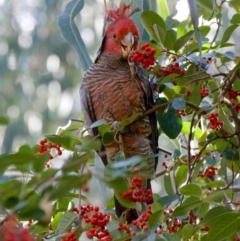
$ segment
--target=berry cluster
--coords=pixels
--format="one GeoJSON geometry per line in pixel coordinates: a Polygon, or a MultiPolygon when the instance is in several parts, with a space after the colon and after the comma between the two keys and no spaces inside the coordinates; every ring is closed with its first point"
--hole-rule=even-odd
{"type": "Polygon", "coordinates": [[[151,205],[149,205],[148,204],[147,209],[146,211],[141,213],[140,217],[136,220],[134,220],[133,219],[132,224],[135,226],[142,229],[143,231],[147,231],[148,229],[148,221],[151,214],[152,214],[151,209],[151,205]]]}
{"type": "Polygon", "coordinates": [[[204,173],[201,173],[201,172],[197,175],[200,177],[204,177],[212,179],[216,174],[217,176],[218,168],[216,167],[209,166],[205,169],[204,173]]]}
{"type": "Polygon", "coordinates": [[[180,227],[182,226],[181,221],[176,218],[172,218],[172,214],[174,210],[172,209],[167,209],[169,210],[164,210],[164,214],[167,218],[166,220],[167,228],[167,232],[171,234],[172,233],[176,233],[179,228],[180,227]]]}
{"type": "Polygon", "coordinates": [[[132,178],[132,185],[130,185],[127,191],[122,194],[122,197],[125,199],[129,200],[133,202],[147,202],[147,203],[151,201],[153,197],[151,189],[147,189],[146,192],[143,188],[143,179],[140,177],[136,177],[132,178]]]}
{"type": "Polygon", "coordinates": [[[202,88],[204,89],[200,89],[200,94],[203,98],[204,97],[208,96],[209,92],[210,91],[206,88],[202,88]]]}
{"type": "Polygon", "coordinates": [[[191,212],[190,210],[189,215],[190,223],[196,224],[197,218],[197,217],[192,210],[191,212]]]}
{"type": "Polygon", "coordinates": [[[234,108],[237,113],[240,111],[240,103],[232,103],[233,108],[234,108]]]}
{"type": "Polygon", "coordinates": [[[174,63],[169,65],[165,67],[161,67],[155,75],[157,76],[155,77],[159,77],[163,76],[165,77],[171,74],[180,74],[178,75],[183,76],[185,74],[184,70],[181,69],[179,63],[177,62],[174,63]]]}
{"type": "Polygon", "coordinates": [[[231,100],[236,100],[237,98],[240,94],[239,92],[238,94],[238,92],[233,90],[229,90],[227,93],[228,95],[228,99],[231,100]]]}
{"type": "MultiPolygon", "coordinates": [[[[166,169],[168,169],[168,164],[167,166],[166,162],[162,162],[162,166],[166,169]]],[[[166,155],[166,154],[165,153],[165,155],[166,155]]],[[[165,156],[165,158],[166,158],[166,157],[165,156]]]]}
{"type": "MultiPolygon", "coordinates": [[[[44,140],[40,140],[39,144],[39,146],[40,144],[38,153],[41,154],[45,154],[43,153],[49,152],[49,153],[53,150],[55,150],[56,154],[56,155],[61,156],[62,154],[61,146],[56,144],[50,143],[46,140],[48,139],[42,139],[44,140]]],[[[54,158],[51,154],[49,154],[49,158],[50,160],[54,158]]],[[[50,166],[48,162],[47,167],[51,167],[50,166]]]]}
{"type": "Polygon", "coordinates": [[[18,219],[13,215],[11,215],[7,217],[5,221],[3,221],[0,227],[0,240],[3,241],[35,241],[35,240],[30,234],[28,229],[22,228],[22,225],[20,225],[18,219]]]}
{"type": "Polygon", "coordinates": [[[184,109],[180,110],[175,109],[174,112],[177,114],[179,114],[184,117],[185,116],[187,115],[186,111],[184,109]]]}
{"type": "Polygon", "coordinates": [[[61,239],[61,241],[78,241],[78,238],[76,238],[76,234],[75,231],[71,231],[67,237],[61,239]]]}
{"type": "Polygon", "coordinates": [[[107,230],[106,226],[110,219],[110,216],[103,213],[99,212],[99,207],[95,206],[94,208],[92,205],[87,205],[85,206],[81,206],[80,212],[82,216],[86,223],[88,223],[92,225],[92,228],[86,232],[87,237],[90,239],[97,238],[97,240],[111,241],[112,239],[109,234],[108,230],[107,230]]]}
{"type": "Polygon", "coordinates": [[[28,229],[18,229],[13,227],[12,229],[8,230],[3,240],[4,241],[35,241],[35,239],[31,236],[30,235],[28,229]]]}
{"type": "MultiPolygon", "coordinates": [[[[127,234],[131,234],[131,230],[129,226],[128,225],[123,223],[119,223],[118,230],[121,231],[126,231],[127,234]]],[[[133,236],[135,236],[134,234],[133,236]]]]}
{"type": "Polygon", "coordinates": [[[137,62],[141,63],[141,64],[143,68],[148,68],[146,69],[151,70],[153,65],[155,64],[155,58],[154,56],[156,52],[156,50],[150,47],[148,43],[146,43],[140,46],[140,52],[139,50],[135,50],[132,57],[131,56],[131,61],[133,62],[137,62]]]}
{"type": "Polygon", "coordinates": [[[210,125],[209,127],[214,130],[219,130],[223,127],[224,123],[218,119],[218,113],[213,113],[208,116],[208,120],[210,121],[210,125]]]}

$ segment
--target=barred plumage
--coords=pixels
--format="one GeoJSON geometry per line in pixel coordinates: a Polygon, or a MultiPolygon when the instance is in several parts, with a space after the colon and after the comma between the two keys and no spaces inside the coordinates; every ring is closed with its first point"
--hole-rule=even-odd
{"type": "MultiPolygon", "coordinates": [[[[119,20],[121,24],[117,24],[118,18],[117,14],[113,24],[119,28],[115,34],[115,29],[108,26],[97,58],[95,62],[84,75],[83,81],[80,90],[81,103],[86,127],[88,127],[95,121],[101,119],[105,119],[108,124],[112,125],[130,117],[136,113],[142,114],[153,105],[153,100],[152,91],[149,82],[142,74],[138,67],[133,64],[129,65],[128,58],[129,50],[136,48],[138,39],[138,31],[132,20],[127,16],[120,14],[119,20]],[[129,26],[134,26],[133,31],[135,35],[130,32],[129,26]]],[[[157,152],[157,144],[158,140],[157,129],[157,125],[155,113],[148,115],[134,122],[125,128],[121,134],[122,138],[122,143],[121,148],[118,142],[114,141],[104,145],[101,151],[105,151],[106,156],[101,156],[105,165],[114,161],[117,153],[122,148],[127,159],[135,155],[148,156],[157,152]]],[[[157,162],[157,158],[149,158],[147,166],[141,171],[149,175],[149,179],[144,180],[144,189],[151,188],[150,181],[150,176],[154,175],[157,162]]],[[[122,207],[119,202],[115,200],[116,213],[119,217],[127,208],[122,207]]],[[[137,213],[132,209],[127,215],[127,222],[137,218],[137,213]]],[[[93,129],[92,135],[98,135],[97,129],[93,129]]],[[[120,6],[129,9],[124,4],[120,6]]]]}

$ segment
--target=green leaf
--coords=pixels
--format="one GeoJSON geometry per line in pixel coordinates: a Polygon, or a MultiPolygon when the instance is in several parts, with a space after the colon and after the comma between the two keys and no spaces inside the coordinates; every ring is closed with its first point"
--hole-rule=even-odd
{"type": "Polygon", "coordinates": [[[198,27],[200,32],[201,32],[202,37],[204,37],[210,32],[211,28],[209,26],[205,25],[201,26],[198,27]]]}
{"type": "Polygon", "coordinates": [[[168,83],[169,82],[174,81],[172,80],[179,76],[179,74],[174,73],[172,74],[171,74],[167,76],[160,80],[160,84],[168,83]]]}
{"type": "Polygon", "coordinates": [[[172,215],[175,217],[178,216],[182,216],[188,213],[189,211],[194,209],[198,207],[203,203],[199,198],[195,197],[188,197],[180,206],[176,207],[176,208],[173,213],[172,215]]]}
{"type": "Polygon", "coordinates": [[[186,165],[181,165],[177,170],[175,180],[176,188],[177,188],[183,183],[186,181],[188,172],[188,166],[186,165]]]}
{"type": "Polygon", "coordinates": [[[45,137],[49,142],[60,145],[64,148],[68,150],[73,150],[75,144],[79,142],[80,141],[76,138],[77,139],[73,139],[72,137],[67,136],[51,135],[45,135],[45,137]]]}
{"type": "Polygon", "coordinates": [[[236,24],[229,26],[225,31],[222,38],[221,45],[221,46],[228,41],[232,34],[239,25],[234,25],[236,24]]]}
{"type": "Polygon", "coordinates": [[[166,35],[166,26],[164,21],[156,12],[147,10],[149,11],[144,11],[141,15],[141,20],[143,25],[153,40],[158,43],[163,43],[166,35]]]}
{"type": "Polygon", "coordinates": [[[132,123],[139,117],[143,114],[140,113],[136,113],[134,114],[130,117],[121,121],[119,125],[115,131],[116,134],[120,131],[124,130],[125,127],[132,123]]]}
{"type": "Polygon", "coordinates": [[[58,182],[56,186],[54,188],[50,195],[50,199],[52,200],[60,198],[65,196],[74,189],[76,188],[78,189],[80,188],[90,179],[91,175],[91,174],[87,173],[89,174],[82,174],[81,176],[64,174],[58,182]]]}
{"type": "MultiPolygon", "coordinates": [[[[190,129],[191,123],[189,122],[183,122],[182,133],[188,135],[190,133],[190,129]]],[[[194,131],[194,135],[197,139],[198,138],[201,136],[202,130],[198,127],[196,127],[194,131]]]]}
{"type": "Polygon", "coordinates": [[[184,186],[179,189],[179,192],[184,195],[189,196],[200,197],[198,198],[202,197],[202,191],[200,187],[198,185],[194,184],[188,184],[184,186]]]}
{"type": "Polygon", "coordinates": [[[204,202],[213,203],[217,203],[215,204],[221,203],[226,195],[230,195],[228,194],[231,193],[231,190],[227,189],[227,190],[214,191],[216,192],[210,194],[210,195],[203,199],[204,202]]]}
{"type": "Polygon", "coordinates": [[[122,231],[121,233],[118,229],[120,221],[118,220],[111,220],[111,221],[106,224],[108,225],[106,225],[109,232],[111,236],[114,240],[119,239],[122,237],[122,231]]]}
{"type": "Polygon", "coordinates": [[[194,232],[194,229],[192,225],[188,223],[189,224],[184,225],[182,229],[182,233],[184,240],[192,239],[191,238],[194,232]]]}
{"type": "Polygon", "coordinates": [[[118,177],[113,180],[110,180],[106,181],[109,187],[113,188],[114,189],[114,193],[117,199],[120,203],[121,204],[125,207],[130,208],[136,208],[136,204],[128,200],[123,198],[122,195],[122,194],[128,190],[128,183],[126,179],[127,178],[122,178],[118,177]],[[118,184],[121,183],[121,185],[118,184]]]}
{"type": "Polygon", "coordinates": [[[215,180],[217,181],[212,181],[209,183],[203,186],[203,188],[219,188],[225,186],[225,182],[221,180],[215,180]]]}
{"type": "Polygon", "coordinates": [[[170,50],[174,50],[174,44],[176,40],[177,36],[177,35],[176,31],[172,29],[168,29],[166,32],[166,36],[164,41],[163,43],[164,47],[170,50]]]}
{"type": "Polygon", "coordinates": [[[167,172],[166,174],[165,172],[164,179],[164,184],[165,190],[168,195],[170,195],[174,194],[174,192],[171,180],[171,176],[169,172],[167,172]]]}
{"type": "Polygon", "coordinates": [[[9,119],[8,118],[4,116],[0,116],[0,125],[8,125],[9,123],[9,119]]]}
{"type": "Polygon", "coordinates": [[[225,149],[223,153],[223,157],[229,161],[239,161],[239,153],[237,148],[231,147],[229,147],[225,149]]]}
{"type": "Polygon", "coordinates": [[[148,221],[148,227],[150,228],[154,228],[158,223],[158,226],[161,222],[161,217],[163,214],[163,210],[159,210],[159,211],[154,212],[150,217],[148,221]]]}
{"type": "Polygon", "coordinates": [[[219,120],[222,121],[223,121],[224,125],[223,124],[223,129],[227,132],[231,134],[234,134],[235,132],[235,130],[232,124],[229,119],[224,112],[222,107],[220,104],[219,109],[219,120]]]}
{"type": "Polygon", "coordinates": [[[74,21],[74,19],[76,16],[82,9],[84,5],[84,0],[72,0],[66,5],[65,9],[58,19],[58,24],[65,39],[73,46],[77,53],[80,60],[81,65],[84,71],[85,71],[91,66],[92,62],[87,52],[86,47],[82,39],[78,29],[74,21]]]}
{"type": "Polygon", "coordinates": [[[198,45],[200,55],[201,57],[202,47],[202,39],[201,34],[198,27],[199,23],[198,22],[198,11],[197,7],[196,0],[188,0],[188,2],[190,13],[191,18],[194,29],[195,34],[198,45]]]}
{"type": "Polygon", "coordinates": [[[76,120],[69,120],[67,125],[58,127],[57,134],[61,136],[64,135],[65,132],[68,131],[73,131],[78,130],[83,127],[84,124],[83,121],[79,120],[80,121],[76,120]]]}
{"type": "Polygon", "coordinates": [[[178,200],[179,196],[177,195],[166,195],[168,196],[161,197],[158,201],[162,206],[166,206],[171,204],[173,202],[177,200],[178,200]]]}
{"type": "Polygon", "coordinates": [[[194,32],[193,30],[192,30],[188,32],[183,36],[177,39],[174,44],[174,48],[175,52],[177,52],[189,41],[192,36],[193,36],[194,32]]]}
{"type": "Polygon", "coordinates": [[[51,226],[53,231],[57,230],[58,225],[61,217],[62,217],[63,213],[62,212],[58,212],[53,218],[52,223],[51,221],[51,226]]]}
{"type": "Polygon", "coordinates": [[[237,14],[234,14],[230,22],[235,25],[236,24],[240,24],[240,13],[235,13],[237,14]]]}
{"type": "MultiPolygon", "coordinates": [[[[177,137],[181,131],[182,127],[182,121],[181,117],[177,114],[176,115],[175,111],[172,106],[169,106],[167,113],[164,113],[164,110],[161,109],[157,111],[157,119],[163,132],[170,138],[173,139],[177,137]]],[[[166,102],[166,99],[162,98],[163,99],[159,98],[156,100],[156,104],[161,104],[166,102]]]]}
{"type": "Polygon", "coordinates": [[[57,230],[60,234],[61,233],[64,231],[69,231],[73,222],[76,220],[77,216],[77,214],[73,212],[68,212],[70,211],[66,212],[62,215],[61,215],[57,228],[57,230]]]}
{"type": "MultiPolygon", "coordinates": [[[[170,14],[167,2],[167,0],[160,0],[162,1],[158,1],[158,12],[161,17],[165,20],[166,20],[166,19],[170,14]]],[[[154,8],[153,10],[155,10],[154,8]]]]}
{"type": "Polygon", "coordinates": [[[240,226],[239,224],[240,218],[239,213],[236,213],[232,211],[232,210],[222,206],[218,206],[220,207],[215,207],[208,212],[201,222],[199,226],[207,226],[209,227],[209,231],[207,235],[207,241],[219,241],[224,240],[238,231],[240,226]]]}

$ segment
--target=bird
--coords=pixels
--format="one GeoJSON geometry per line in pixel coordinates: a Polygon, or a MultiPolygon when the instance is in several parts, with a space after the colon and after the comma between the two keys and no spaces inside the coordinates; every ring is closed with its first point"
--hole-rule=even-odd
{"type": "MultiPolygon", "coordinates": [[[[138,8],[133,8],[132,3],[128,4],[122,2],[117,6],[113,5],[106,11],[104,32],[102,41],[94,63],[90,67],[84,74],[80,88],[80,99],[82,112],[86,128],[89,128],[95,121],[103,119],[112,127],[113,131],[118,127],[120,122],[128,118],[137,113],[141,115],[154,106],[153,92],[149,81],[143,74],[140,65],[130,60],[134,50],[138,49],[140,34],[139,30],[136,24],[131,18],[134,13],[141,10],[138,8]]],[[[100,151],[102,160],[105,166],[114,162],[117,153],[122,150],[126,158],[130,158],[136,155],[148,157],[157,153],[158,139],[156,114],[154,112],[141,118],[140,118],[124,128],[121,132],[122,144],[115,140],[109,143],[103,145],[100,151]]],[[[139,214],[135,209],[127,209],[120,204],[115,196],[115,212],[118,217],[125,215],[128,223],[138,218],[139,214]]],[[[149,174],[149,178],[145,179],[145,189],[151,189],[151,179],[154,175],[157,164],[157,157],[150,157],[147,161],[147,167],[140,171],[149,174]]],[[[99,134],[97,128],[93,128],[91,134],[97,137],[99,134]]],[[[149,203],[154,202],[151,199],[149,203]]]]}

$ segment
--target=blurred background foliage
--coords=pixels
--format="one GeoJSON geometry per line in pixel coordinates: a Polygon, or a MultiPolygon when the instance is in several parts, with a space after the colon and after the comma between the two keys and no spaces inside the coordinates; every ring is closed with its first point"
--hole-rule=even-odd
{"type": "MultiPolygon", "coordinates": [[[[57,23],[58,18],[64,9],[69,0],[0,0],[0,81],[1,85],[0,92],[0,115],[4,115],[8,117],[10,121],[9,126],[0,126],[0,153],[15,151],[24,143],[35,144],[42,138],[44,134],[55,132],[58,126],[62,126],[66,125],[69,119],[78,119],[80,112],[78,91],[83,73],[77,55],[74,50],[66,41],[63,37],[57,23]]],[[[83,9],[75,19],[92,60],[94,58],[100,44],[102,32],[104,11],[103,0],[86,0],[83,9]]],[[[175,17],[180,21],[186,20],[191,21],[188,12],[187,0],[173,0],[168,3],[168,12],[173,15],[177,13],[175,17]]],[[[225,6],[223,13],[223,28],[220,29],[219,39],[221,39],[223,32],[232,16],[235,12],[225,6]]],[[[236,47],[229,49],[239,55],[240,44],[237,40],[239,37],[239,31],[235,31],[230,42],[236,43],[236,47]]],[[[211,40],[215,33],[216,26],[214,18],[211,22],[202,19],[201,25],[206,21],[205,25],[211,25],[211,31],[207,37],[211,40]]],[[[160,13],[165,9],[159,0],[158,9],[160,13]]],[[[206,4],[206,0],[197,0],[198,5],[206,4]]],[[[150,5],[152,0],[147,1],[150,5]]],[[[125,0],[127,3],[131,0],[125,0]]],[[[207,14],[211,15],[211,11],[207,14]]]]}
{"type": "MultiPolygon", "coordinates": [[[[70,1],[66,0],[0,0],[0,81],[1,85],[0,92],[0,115],[6,115],[10,120],[10,124],[6,127],[0,126],[0,152],[4,153],[17,150],[20,145],[28,143],[33,145],[39,141],[45,133],[54,133],[58,126],[65,125],[70,118],[78,119],[80,110],[78,91],[82,74],[82,70],[79,64],[78,58],[74,50],[66,41],[63,37],[57,23],[58,18],[65,6],[70,1]]],[[[101,40],[103,20],[103,13],[104,9],[101,0],[87,0],[81,14],[76,18],[76,22],[81,32],[83,39],[86,44],[89,53],[93,59],[101,40]]]]}

